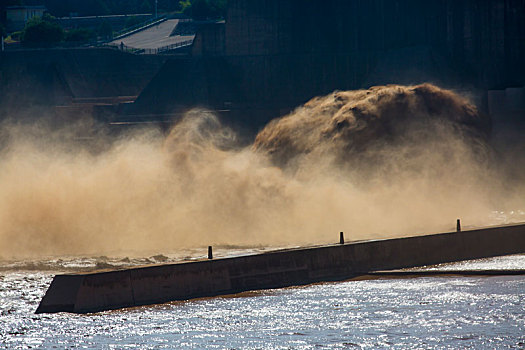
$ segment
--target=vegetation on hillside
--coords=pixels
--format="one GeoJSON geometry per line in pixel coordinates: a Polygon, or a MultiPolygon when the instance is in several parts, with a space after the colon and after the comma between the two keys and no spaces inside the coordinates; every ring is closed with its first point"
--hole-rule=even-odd
{"type": "MultiPolygon", "coordinates": [[[[45,0],[40,0],[47,8],[49,12],[42,17],[34,17],[27,22],[25,28],[19,33],[20,41],[26,46],[52,46],[61,42],[87,42],[97,38],[111,39],[113,35],[113,30],[109,22],[103,20],[96,30],[84,28],[77,28],[66,31],[58,24],[54,16],[59,17],[72,15],[79,16],[142,13],[153,13],[156,0],[45,0]]],[[[224,18],[228,0],[158,0],[158,12],[181,12],[197,20],[217,19],[224,18]]],[[[0,6],[0,12],[8,6],[19,5],[36,5],[32,0],[5,0],[0,6]]],[[[133,27],[141,22],[141,17],[132,16],[127,19],[125,28],[133,27]]],[[[0,21],[0,35],[6,36],[5,24],[0,21]]],[[[16,41],[19,35],[11,35],[11,39],[16,41]]]]}
{"type": "MultiPolygon", "coordinates": [[[[38,0],[38,4],[44,4],[51,14],[57,17],[66,17],[71,15],[86,16],[114,15],[119,14],[153,13],[155,10],[155,0],[38,0]]],[[[157,0],[158,13],[183,11],[189,15],[199,19],[208,18],[214,18],[223,17],[227,0],[157,0]]],[[[1,0],[7,4],[2,4],[0,7],[15,5],[32,5],[36,4],[36,0],[1,0]]]]}
{"type": "Polygon", "coordinates": [[[94,31],[87,28],[75,28],[65,32],[64,39],[67,42],[87,42],[96,38],[96,34],[94,31]]]}
{"type": "Polygon", "coordinates": [[[73,42],[78,43],[87,42],[96,39],[97,35],[111,35],[111,28],[108,29],[102,28],[103,34],[96,33],[92,30],[85,28],[76,28],[66,31],[57,23],[56,18],[48,14],[44,14],[44,17],[32,17],[27,23],[20,36],[20,40],[24,46],[33,47],[44,47],[53,46],[64,41],[69,43],[73,42]],[[110,34],[105,33],[109,30],[110,34]]]}
{"type": "Polygon", "coordinates": [[[56,23],[55,18],[46,13],[43,17],[34,17],[28,20],[24,29],[22,32],[21,39],[22,43],[27,46],[47,46],[55,44],[62,41],[64,38],[64,32],[61,26],[56,23]]]}
{"type": "Polygon", "coordinates": [[[113,36],[113,30],[111,24],[105,20],[103,20],[97,29],[97,34],[102,38],[108,40],[112,38],[113,36]]]}
{"type": "Polygon", "coordinates": [[[224,18],[227,4],[227,0],[186,0],[180,2],[182,12],[193,18],[198,20],[207,19],[211,19],[224,18]]]}

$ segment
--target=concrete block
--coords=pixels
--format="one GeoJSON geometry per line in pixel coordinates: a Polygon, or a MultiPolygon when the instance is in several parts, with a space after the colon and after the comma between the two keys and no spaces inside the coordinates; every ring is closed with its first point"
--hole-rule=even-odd
{"type": "Polygon", "coordinates": [[[277,288],[326,281],[344,280],[376,271],[390,270],[519,253],[525,253],[525,224],[520,224],[465,231],[391,239],[339,244],[326,246],[285,250],[245,256],[175,264],[157,265],[121,270],[56,276],[36,312],[67,312],[82,313],[195,298],[237,293],[250,290],[277,288]]]}

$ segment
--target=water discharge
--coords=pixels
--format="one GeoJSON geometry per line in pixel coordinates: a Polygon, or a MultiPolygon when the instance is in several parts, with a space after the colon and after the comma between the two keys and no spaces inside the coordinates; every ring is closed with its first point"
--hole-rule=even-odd
{"type": "Polygon", "coordinates": [[[140,256],[209,245],[254,246],[282,246],[335,242],[339,231],[344,231],[348,240],[396,236],[452,230],[459,216],[467,226],[496,224],[493,212],[525,208],[525,191],[506,178],[487,142],[489,123],[472,105],[452,92],[429,85],[411,87],[391,86],[351,92],[338,92],[312,100],[286,117],[273,121],[259,133],[253,145],[240,146],[234,132],[221,124],[213,114],[200,110],[191,111],[167,135],[154,128],[135,130],[117,138],[100,133],[88,142],[98,149],[79,145],[74,126],[52,131],[48,127],[6,124],[2,126],[3,148],[0,161],[0,257],[35,257],[94,254],[140,256]]]}

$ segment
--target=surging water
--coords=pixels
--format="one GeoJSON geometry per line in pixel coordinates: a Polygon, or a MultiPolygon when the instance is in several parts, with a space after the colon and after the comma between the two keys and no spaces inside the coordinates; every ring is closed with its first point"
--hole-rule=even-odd
{"type": "Polygon", "coordinates": [[[260,133],[254,145],[245,147],[238,144],[234,132],[220,124],[216,117],[205,111],[192,111],[166,135],[155,129],[135,130],[116,139],[97,134],[92,141],[96,150],[75,143],[76,128],[49,129],[40,125],[23,126],[5,123],[2,129],[4,147],[0,159],[0,257],[12,258],[76,255],[145,256],[210,245],[254,247],[301,245],[332,242],[337,232],[344,231],[349,240],[454,230],[456,218],[461,218],[465,227],[495,224],[491,212],[525,209],[522,183],[513,184],[491,161],[491,152],[485,143],[486,123],[473,106],[451,92],[427,85],[412,87],[390,86],[355,92],[340,92],[312,101],[286,117],[271,123],[260,133]]]}
{"type": "MultiPolygon", "coordinates": [[[[75,128],[54,130],[47,127],[3,124],[0,160],[0,223],[0,319],[0,348],[270,348],[400,348],[520,348],[525,346],[525,280],[523,276],[482,278],[452,277],[364,280],[246,293],[234,296],[187,301],[87,315],[58,314],[37,316],[33,313],[55,273],[195,259],[205,255],[204,245],[222,246],[226,255],[247,253],[279,246],[334,242],[341,230],[349,240],[453,230],[456,218],[461,217],[464,227],[523,221],[524,185],[507,177],[494,164],[484,138],[484,121],[470,104],[450,92],[428,86],[413,87],[381,87],[359,92],[339,92],[313,101],[262,130],[253,146],[243,147],[236,142],[236,135],[206,111],[193,111],[166,136],[156,129],[144,129],[121,136],[118,140],[98,135],[91,141],[95,149],[77,145],[75,128]]],[[[513,257],[433,268],[468,269],[483,268],[524,269],[524,256],[513,257]]]]}

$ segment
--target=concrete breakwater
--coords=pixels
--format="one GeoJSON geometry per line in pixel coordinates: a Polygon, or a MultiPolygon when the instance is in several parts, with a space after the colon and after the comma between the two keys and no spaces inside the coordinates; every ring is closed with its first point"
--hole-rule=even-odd
{"type": "Polygon", "coordinates": [[[84,313],[167,302],[171,301],[231,294],[252,290],[276,288],[320,282],[344,280],[376,271],[389,270],[503,255],[525,253],[525,224],[501,226],[467,231],[461,231],[458,223],[458,232],[444,233],[393,239],[354,242],[323,246],[273,251],[261,254],[172,264],[147,266],[127,269],[87,273],[56,275],[35,313],[69,312],[84,313]]]}

